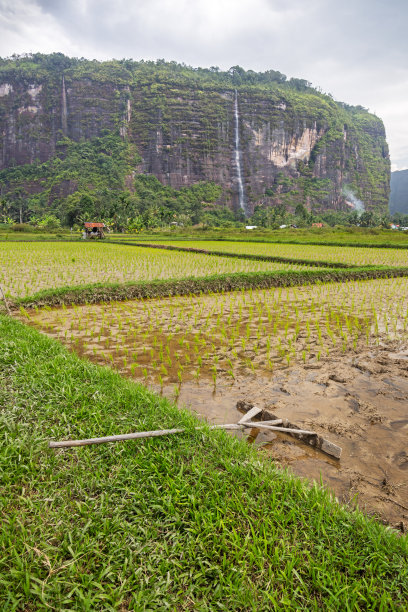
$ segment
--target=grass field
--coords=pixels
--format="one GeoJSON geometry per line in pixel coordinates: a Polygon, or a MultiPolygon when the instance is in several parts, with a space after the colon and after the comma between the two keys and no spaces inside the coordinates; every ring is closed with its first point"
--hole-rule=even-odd
{"type": "Polygon", "coordinates": [[[245,443],[222,432],[194,432],[195,418],[111,371],[72,356],[60,344],[6,317],[0,317],[0,388],[1,418],[0,467],[2,475],[0,549],[0,599],[4,610],[254,610],[406,610],[408,599],[408,541],[360,513],[347,511],[316,485],[311,487],[277,469],[245,443]],[[55,438],[84,437],[180,426],[187,427],[187,434],[165,438],[56,451],[47,448],[47,440],[55,438]]]}
{"type": "Polygon", "coordinates": [[[95,243],[0,243],[0,281],[7,295],[17,297],[24,297],[44,289],[68,286],[76,286],[89,283],[105,283],[160,279],[193,277],[201,277],[225,273],[248,272],[279,270],[301,270],[306,266],[257,261],[250,261],[189,253],[167,252],[156,249],[150,249],[113,244],[95,243]]]}

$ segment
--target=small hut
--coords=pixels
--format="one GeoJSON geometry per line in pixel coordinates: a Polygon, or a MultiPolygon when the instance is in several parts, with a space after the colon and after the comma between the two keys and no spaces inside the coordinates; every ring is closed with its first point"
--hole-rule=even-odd
{"type": "Polygon", "coordinates": [[[101,222],[85,222],[84,225],[83,239],[103,239],[105,236],[104,232],[105,224],[101,222]]]}

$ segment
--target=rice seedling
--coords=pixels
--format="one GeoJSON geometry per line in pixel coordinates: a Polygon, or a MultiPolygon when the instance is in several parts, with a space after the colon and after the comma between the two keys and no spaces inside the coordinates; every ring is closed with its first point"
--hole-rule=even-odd
{"type": "Polygon", "coordinates": [[[21,312],[22,319],[40,326],[52,335],[61,335],[62,341],[95,360],[108,359],[110,364],[133,377],[163,388],[176,384],[180,386],[190,381],[201,384],[232,384],[246,376],[270,376],[272,371],[298,363],[306,364],[311,360],[320,361],[337,352],[357,351],[360,344],[376,343],[383,333],[392,338],[407,331],[408,279],[395,278],[318,285],[295,288],[246,291],[231,293],[168,298],[141,302],[134,301],[61,309],[21,312]],[[142,335],[133,331],[151,329],[142,335]],[[93,351],[87,348],[92,340],[93,351]]]}
{"type": "MultiPolygon", "coordinates": [[[[26,297],[46,288],[69,287],[92,283],[123,283],[129,281],[194,277],[201,277],[223,273],[280,270],[303,270],[305,265],[297,265],[202,255],[202,254],[160,250],[113,244],[69,243],[0,243],[0,283],[4,288],[7,296],[26,297]]],[[[126,325],[126,319],[121,320],[120,325],[126,325]]],[[[183,313],[178,312],[179,318],[183,320],[183,313]]]]}

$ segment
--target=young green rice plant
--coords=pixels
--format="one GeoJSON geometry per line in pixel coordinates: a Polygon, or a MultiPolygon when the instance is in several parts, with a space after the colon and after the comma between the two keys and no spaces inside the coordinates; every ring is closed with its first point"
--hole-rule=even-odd
{"type": "MultiPolygon", "coordinates": [[[[407,324],[407,279],[382,280],[360,283],[334,284],[283,290],[253,291],[250,300],[250,293],[243,291],[231,294],[157,300],[143,303],[131,302],[120,304],[90,305],[86,308],[66,309],[63,319],[52,311],[46,313],[48,333],[58,333],[62,325],[64,333],[71,328],[71,342],[79,337],[79,346],[85,347],[91,339],[93,348],[98,342],[97,353],[105,345],[120,368],[123,355],[127,356],[130,346],[135,354],[143,355],[143,363],[152,379],[158,380],[161,364],[173,368],[174,358],[185,366],[190,378],[194,378],[197,371],[202,379],[212,379],[212,371],[207,367],[201,367],[204,361],[216,364],[215,355],[221,363],[229,364],[226,370],[217,373],[217,377],[232,377],[227,370],[232,370],[235,376],[241,365],[253,369],[253,364],[244,362],[247,354],[258,355],[257,366],[260,375],[267,375],[272,354],[278,354],[282,361],[276,361],[275,369],[286,363],[288,352],[290,364],[298,360],[304,364],[312,344],[322,354],[337,350],[357,350],[360,338],[370,342],[385,330],[392,336],[403,331],[407,324]],[[193,321],[197,317],[198,331],[193,326],[189,332],[185,324],[176,332],[177,320],[193,321]],[[140,333],[133,333],[138,329],[143,330],[147,342],[155,336],[154,349],[146,346],[140,333]],[[169,301],[173,306],[173,320],[169,319],[169,301]],[[217,319],[221,311],[221,302],[223,315],[217,326],[217,319]],[[121,316],[123,321],[121,333],[118,320],[121,316]],[[159,371],[152,372],[155,360],[159,371]],[[181,350],[173,352],[174,342],[181,350]],[[268,318],[268,311],[279,315],[268,318]],[[248,321],[251,307],[253,321],[248,321]],[[179,320],[178,311],[183,310],[183,315],[179,320]],[[154,327],[146,335],[150,324],[154,327]]],[[[32,319],[43,316],[40,311],[32,319]]]]}

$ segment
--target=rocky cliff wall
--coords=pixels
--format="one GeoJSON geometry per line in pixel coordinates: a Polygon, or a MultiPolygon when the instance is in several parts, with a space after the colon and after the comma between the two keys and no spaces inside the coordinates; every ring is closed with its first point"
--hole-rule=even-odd
{"type": "MultiPolygon", "coordinates": [[[[78,77],[68,71],[58,74],[54,72],[33,79],[10,73],[0,80],[0,169],[46,161],[55,155],[57,142],[63,135],[75,141],[90,139],[106,131],[115,131],[137,147],[141,160],[133,172],[153,173],[163,183],[177,188],[205,180],[216,182],[224,188],[220,202],[238,208],[238,190],[235,166],[234,89],[216,86],[200,88],[197,84],[162,82],[158,79],[121,81],[109,80],[109,70],[104,78],[78,77]]],[[[347,208],[351,203],[344,194],[345,186],[361,200],[367,209],[386,210],[389,196],[389,159],[382,121],[361,108],[347,108],[314,91],[302,93],[287,88],[277,87],[269,91],[254,87],[239,87],[238,92],[238,119],[245,198],[249,213],[257,203],[294,207],[299,202],[314,210],[347,208]]]]}

